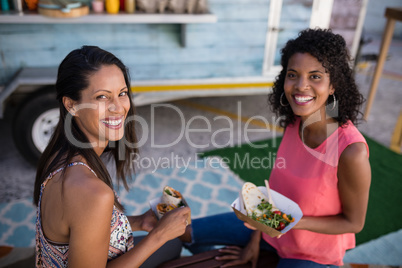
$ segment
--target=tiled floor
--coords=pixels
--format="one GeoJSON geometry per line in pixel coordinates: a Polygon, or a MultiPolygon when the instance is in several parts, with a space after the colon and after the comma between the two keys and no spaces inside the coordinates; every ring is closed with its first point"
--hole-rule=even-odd
{"type": "MultiPolygon", "coordinates": [[[[200,160],[197,162],[193,162],[182,168],[165,168],[137,174],[129,185],[132,190],[128,191],[123,189],[118,193],[121,201],[125,208],[128,215],[136,215],[141,214],[150,209],[150,200],[161,197],[163,187],[168,185],[181,192],[192,210],[192,218],[196,218],[231,211],[230,205],[237,197],[243,181],[240,179],[226,167],[216,166],[218,167],[211,166],[210,161],[200,160]]],[[[31,201],[26,199],[21,199],[6,203],[0,204],[0,224],[1,228],[0,237],[0,245],[7,245],[17,247],[25,247],[34,246],[34,241],[36,210],[31,201]]]]}

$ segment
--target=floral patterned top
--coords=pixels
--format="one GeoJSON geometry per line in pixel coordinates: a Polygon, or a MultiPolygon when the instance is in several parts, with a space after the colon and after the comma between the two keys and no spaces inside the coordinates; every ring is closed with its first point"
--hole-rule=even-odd
{"type": "MultiPolygon", "coordinates": [[[[63,170],[63,167],[51,173],[41,186],[36,221],[36,267],[68,267],[68,256],[69,244],[63,244],[51,241],[44,236],[41,223],[41,214],[40,210],[41,206],[41,200],[44,189],[47,183],[54,175],[63,170]]],[[[121,255],[130,250],[134,247],[134,242],[131,227],[127,217],[114,206],[111,221],[111,231],[108,255],[108,261],[113,259],[121,255]]],[[[73,162],[66,167],[70,167],[76,165],[82,165],[88,168],[96,175],[94,171],[89,166],[82,162],[73,162]]]]}

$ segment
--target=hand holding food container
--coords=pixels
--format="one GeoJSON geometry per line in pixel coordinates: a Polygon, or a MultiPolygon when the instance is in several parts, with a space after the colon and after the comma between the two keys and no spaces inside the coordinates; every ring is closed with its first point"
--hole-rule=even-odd
{"type": "MultiPolygon", "coordinates": [[[[176,190],[169,186],[165,186],[162,192],[162,196],[154,199],[150,201],[150,204],[151,208],[157,217],[159,219],[160,219],[168,212],[181,207],[188,207],[188,205],[184,198],[182,196],[180,192],[176,190]]],[[[187,225],[192,223],[191,222],[191,214],[188,214],[187,223],[187,225]]]]}
{"type": "Polygon", "coordinates": [[[294,202],[288,198],[267,187],[258,187],[252,183],[248,182],[243,185],[243,186],[238,198],[232,203],[232,208],[239,219],[247,223],[253,227],[273,237],[276,237],[285,233],[295,226],[298,221],[300,220],[303,214],[299,206],[294,202]]]}
{"type": "Polygon", "coordinates": [[[162,230],[163,238],[167,241],[183,235],[187,229],[188,225],[191,224],[191,211],[186,202],[179,191],[177,191],[171,187],[165,186],[160,197],[151,200],[150,203],[151,209],[158,219],[159,220],[155,229],[162,230]]]}

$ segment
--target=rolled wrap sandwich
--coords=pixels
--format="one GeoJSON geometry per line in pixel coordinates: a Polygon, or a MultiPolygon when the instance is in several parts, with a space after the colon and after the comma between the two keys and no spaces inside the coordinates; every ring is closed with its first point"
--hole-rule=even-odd
{"type": "Polygon", "coordinates": [[[268,200],[268,198],[259,190],[255,184],[248,182],[247,182],[243,185],[242,192],[242,196],[245,208],[246,208],[247,214],[248,215],[252,215],[253,212],[258,212],[257,206],[263,202],[268,200]]]}
{"type": "Polygon", "coordinates": [[[179,207],[183,206],[183,202],[182,201],[183,199],[181,193],[178,191],[169,186],[165,186],[163,189],[162,202],[163,203],[171,205],[175,207],[179,207]]]}
{"type": "Polygon", "coordinates": [[[159,219],[167,212],[179,207],[184,206],[183,199],[181,193],[177,191],[171,187],[167,186],[165,186],[163,190],[162,199],[161,197],[161,202],[157,204],[156,208],[157,212],[157,215],[159,219]]]}
{"type": "Polygon", "coordinates": [[[170,205],[163,203],[158,203],[156,208],[157,212],[157,215],[159,219],[162,218],[162,217],[165,213],[174,209],[176,207],[174,207],[171,205],[170,205]]]}

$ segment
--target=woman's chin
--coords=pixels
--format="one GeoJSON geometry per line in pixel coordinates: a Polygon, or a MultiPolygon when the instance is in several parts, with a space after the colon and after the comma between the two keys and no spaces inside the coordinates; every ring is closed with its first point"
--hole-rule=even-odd
{"type": "Polygon", "coordinates": [[[110,137],[109,140],[110,141],[118,141],[123,139],[124,135],[124,134],[120,135],[115,135],[110,137]]]}
{"type": "Polygon", "coordinates": [[[320,110],[320,109],[312,107],[303,106],[297,105],[292,106],[292,110],[293,112],[296,116],[305,117],[305,118],[311,116],[315,114],[317,114],[318,110],[320,110]]]}
{"type": "Polygon", "coordinates": [[[301,109],[298,107],[293,108],[292,106],[293,113],[297,116],[304,117],[311,115],[311,113],[305,109],[301,109]]]}
{"type": "Polygon", "coordinates": [[[107,135],[106,140],[111,141],[118,141],[122,139],[123,139],[124,135],[124,131],[120,131],[113,133],[109,133],[109,135],[107,135]]]}

